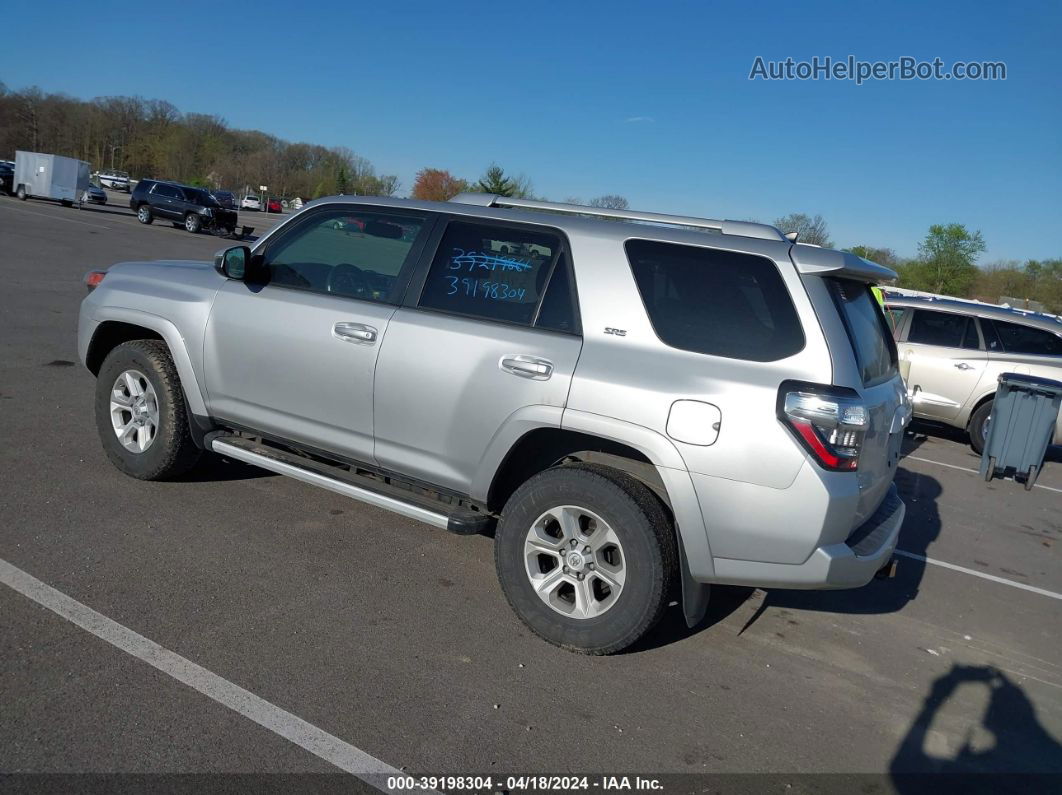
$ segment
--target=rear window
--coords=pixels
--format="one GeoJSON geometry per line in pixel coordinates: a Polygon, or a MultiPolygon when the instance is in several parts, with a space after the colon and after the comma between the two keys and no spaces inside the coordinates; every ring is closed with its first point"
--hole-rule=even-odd
{"type": "Polygon", "coordinates": [[[858,281],[842,279],[829,279],[829,283],[851,341],[864,386],[868,386],[893,376],[897,371],[897,354],[890,328],[880,307],[867,284],[858,281]]]}
{"type": "Polygon", "coordinates": [[[649,318],[658,337],[669,346],[698,353],[754,361],[773,361],[793,355],[804,347],[805,339],[797,314],[775,264],[770,260],[760,256],[692,246],[644,240],[630,240],[625,245],[627,256],[649,318]]]}

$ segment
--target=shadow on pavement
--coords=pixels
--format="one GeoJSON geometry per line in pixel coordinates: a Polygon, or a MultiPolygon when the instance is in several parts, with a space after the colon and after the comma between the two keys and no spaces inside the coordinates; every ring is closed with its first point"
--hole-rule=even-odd
{"type": "Polygon", "coordinates": [[[986,666],[953,665],[951,671],[934,682],[921,708],[891,761],[889,769],[895,789],[898,793],[967,791],[1020,792],[1047,791],[1033,781],[1013,774],[1050,774],[1050,782],[1057,787],[1062,769],[1062,747],[1039,722],[1033,705],[1022,689],[999,670],[986,666]],[[987,696],[987,705],[979,722],[940,714],[961,688],[963,700],[987,696]],[[927,777],[925,773],[955,775],[956,779],[927,777]],[[979,781],[969,774],[997,774],[979,781]]]}
{"type": "Polygon", "coordinates": [[[247,480],[265,477],[275,477],[274,473],[264,469],[223,457],[214,453],[208,453],[203,455],[198,464],[189,472],[177,479],[180,482],[193,483],[247,480]]]}
{"type": "Polygon", "coordinates": [[[680,604],[670,606],[656,628],[635,644],[622,653],[633,654],[667,646],[699,633],[722,621],[739,608],[753,593],[755,589],[746,587],[717,585],[712,587],[707,614],[701,622],[691,629],[687,627],[680,604]]]}

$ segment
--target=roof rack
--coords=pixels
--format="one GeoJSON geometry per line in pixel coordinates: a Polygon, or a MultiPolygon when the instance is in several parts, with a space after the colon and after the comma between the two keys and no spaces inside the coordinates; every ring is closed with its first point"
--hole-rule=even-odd
{"type": "Polygon", "coordinates": [[[778,229],[770,225],[751,222],[727,220],[717,220],[657,213],[601,208],[575,204],[533,200],[478,193],[460,193],[449,201],[485,207],[512,208],[542,210],[556,213],[600,217],[714,230],[724,234],[783,241],[788,240],[778,229]]]}

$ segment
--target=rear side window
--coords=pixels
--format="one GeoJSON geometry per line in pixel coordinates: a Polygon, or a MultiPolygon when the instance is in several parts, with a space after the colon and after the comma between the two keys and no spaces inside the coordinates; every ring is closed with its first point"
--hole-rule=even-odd
{"type": "Polygon", "coordinates": [[[868,285],[859,281],[843,279],[830,279],[829,283],[851,341],[864,385],[868,386],[890,377],[897,372],[897,354],[891,331],[880,306],[874,297],[868,285]]]}
{"type": "Polygon", "coordinates": [[[1062,337],[1045,330],[1023,325],[1003,321],[982,319],[983,327],[993,326],[999,343],[994,343],[992,336],[986,329],[986,338],[991,349],[998,351],[1000,344],[1005,353],[1062,356],[1062,337]]]}
{"type": "Polygon", "coordinates": [[[541,297],[561,254],[561,241],[557,234],[494,225],[452,222],[448,226],[431,265],[419,303],[419,307],[530,326],[534,321],[541,297]]]}
{"type": "Polygon", "coordinates": [[[642,299],[655,332],[663,342],[675,348],[729,358],[756,361],[774,361],[797,353],[804,347],[805,337],[795,309],[775,264],[770,260],[760,256],[692,246],[644,240],[629,240],[624,246],[642,299]]]}
{"type": "MultiPolygon", "coordinates": [[[[972,320],[968,316],[957,314],[918,309],[914,314],[908,336],[908,342],[954,348],[962,348],[967,337],[968,329],[972,328],[972,320]]],[[[972,336],[976,341],[976,330],[972,336]]],[[[978,347],[975,342],[973,348],[978,347]]]]}

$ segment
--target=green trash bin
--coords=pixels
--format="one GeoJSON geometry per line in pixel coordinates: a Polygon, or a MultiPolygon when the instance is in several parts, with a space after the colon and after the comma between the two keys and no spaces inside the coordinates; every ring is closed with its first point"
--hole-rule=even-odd
{"type": "Polygon", "coordinates": [[[1042,468],[1047,449],[1052,440],[1062,400],[1062,382],[1045,378],[1014,373],[1003,373],[999,377],[986,441],[979,470],[986,481],[1012,473],[1016,478],[1024,476],[1025,490],[1031,490],[1042,468]]]}

